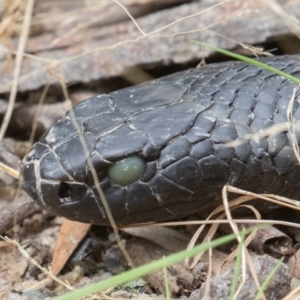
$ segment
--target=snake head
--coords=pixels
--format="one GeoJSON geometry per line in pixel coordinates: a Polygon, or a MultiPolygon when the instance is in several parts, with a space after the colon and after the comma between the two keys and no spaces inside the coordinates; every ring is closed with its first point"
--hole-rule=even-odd
{"type": "MultiPolygon", "coordinates": [[[[295,87],[294,83],[260,68],[240,62],[227,62],[185,71],[140,85],[85,100],[76,106],[54,125],[32,148],[23,161],[20,181],[24,189],[30,196],[44,207],[73,220],[108,225],[108,208],[118,225],[158,221],[185,216],[206,209],[210,210],[220,203],[221,191],[225,184],[229,184],[258,193],[277,193],[299,200],[300,188],[298,183],[300,168],[292,146],[293,142],[288,132],[248,140],[243,138],[278,124],[287,122],[287,108],[295,87]],[[243,141],[239,146],[228,146],[228,142],[243,141]]],[[[262,59],[269,65],[278,67],[299,77],[300,67],[298,56],[284,56],[262,59]]],[[[294,117],[299,118],[299,93],[296,93],[293,109],[294,117]]],[[[300,139],[297,132],[298,145],[300,139]]]]}

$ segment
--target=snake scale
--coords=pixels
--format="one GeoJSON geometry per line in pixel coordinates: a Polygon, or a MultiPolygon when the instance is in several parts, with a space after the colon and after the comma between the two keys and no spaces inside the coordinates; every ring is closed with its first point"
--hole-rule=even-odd
{"type": "MultiPolygon", "coordinates": [[[[191,69],[136,86],[90,98],[80,103],[67,113],[35,143],[21,165],[21,184],[25,191],[36,201],[44,207],[73,220],[104,225],[110,225],[96,186],[101,187],[113,216],[118,225],[158,221],[185,216],[204,210],[211,209],[220,203],[222,187],[227,184],[258,193],[272,193],[300,200],[300,168],[293,151],[290,132],[284,131],[257,139],[244,140],[244,135],[260,132],[274,125],[287,122],[287,108],[296,84],[280,76],[252,65],[236,61],[208,65],[197,69],[191,69]],[[227,142],[243,140],[242,144],[228,147],[227,142]],[[96,172],[99,183],[94,181],[91,164],[96,172]]],[[[260,59],[265,63],[300,78],[300,56],[279,56],[260,59]]],[[[297,92],[292,110],[294,117],[300,119],[300,96],[297,92]]],[[[261,203],[261,209],[270,209],[270,204],[261,203]]],[[[300,135],[295,133],[299,144],[300,135]]]]}

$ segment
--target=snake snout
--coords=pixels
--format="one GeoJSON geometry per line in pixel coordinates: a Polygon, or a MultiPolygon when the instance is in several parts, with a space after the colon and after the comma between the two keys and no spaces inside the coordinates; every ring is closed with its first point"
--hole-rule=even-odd
{"type": "Polygon", "coordinates": [[[34,200],[44,207],[52,209],[53,205],[61,203],[60,196],[61,184],[66,181],[72,181],[72,179],[66,172],[61,165],[55,153],[48,148],[38,142],[32,147],[30,151],[24,159],[22,163],[20,181],[23,188],[34,200]]]}
{"type": "Polygon", "coordinates": [[[38,142],[32,148],[28,154],[24,159],[22,163],[20,181],[22,188],[28,193],[30,197],[44,208],[72,220],[86,222],[93,220],[102,224],[106,224],[105,216],[93,191],[84,180],[79,181],[74,179],[65,169],[64,164],[69,163],[66,158],[63,163],[60,157],[51,149],[46,147],[42,148],[38,142]]]}
{"type": "Polygon", "coordinates": [[[39,177],[37,174],[36,170],[36,166],[34,162],[23,162],[21,166],[20,177],[20,183],[22,187],[32,199],[33,199],[41,205],[43,205],[39,199],[39,194],[37,186],[39,177]]]}

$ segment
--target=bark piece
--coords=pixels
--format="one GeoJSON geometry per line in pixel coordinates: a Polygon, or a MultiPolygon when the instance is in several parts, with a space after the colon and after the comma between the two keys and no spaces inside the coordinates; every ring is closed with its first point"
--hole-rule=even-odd
{"type": "MultiPolygon", "coordinates": [[[[249,245],[249,248],[253,250],[257,253],[261,255],[263,254],[267,254],[276,258],[281,258],[282,256],[291,254],[293,245],[292,239],[289,236],[278,229],[272,226],[268,226],[257,231],[256,235],[249,245]]],[[[232,233],[232,228],[227,224],[223,224],[225,225],[221,225],[222,230],[229,234],[232,233]]],[[[255,226],[252,224],[242,223],[237,225],[240,230],[244,228],[249,228],[255,226]]]]}
{"type": "MultiPolygon", "coordinates": [[[[84,28],[62,38],[53,46],[53,42],[57,36],[60,36],[59,32],[47,33],[31,38],[25,51],[36,55],[40,58],[45,58],[45,61],[24,57],[22,67],[21,77],[19,81],[19,91],[24,91],[36,89],[48,83],[57,84],[62,78],[66,83],[83,82],[89,82],[93,80],[106,79],[122,75],[127,68],[141,66],[148,70],[164,66],[192,63],[196,65],[202,58],[210,55],[213,51],[191,43],[191,40],[203,40],[212,45],[226,49],[232,49],[236,47],[235,41],[248,44],[259,44],[276,39],[276,37],[290,34],[289,27],[283,25],[283,20],[268,6],[262,4],[258,7],[256,2],[230,1],[220,4],[219,0],[210,0],[193,2],[147,15],[136,20],[145,33],[153,32],[169,24],[174,23],[162,31],[157,32],[150,37],[144,37],[132,21],[125,21],[109,26],[97,26],[89,28],[84,28]],[[187,18],[179,22],[174,21],[195,14],[200,14],[192,18],[187,18]],[[228,38],[220,38],[224,35],[228,38]]],[[[282,0],[281,7],[286,14],[300,18],[300,3],[296,0],[282,0]]],[[[5,61],[0,63],[0,74],[9,74],[0,78],[1,93],[8,92],[11,86],[12,74],[5,71],[7,66],[5,61]]]]}
{"type": "Polygon", "coordinates": [[[274,227],[270,226],[271,227],[264,228],[259,230],[254,238],[249,245],[250,248],[256,251],[260,254],[267,254],[280,259],[283,255],[288,255],[292,252],[292,248],[293,244],[291,238],[281,231],[274,227]]]}

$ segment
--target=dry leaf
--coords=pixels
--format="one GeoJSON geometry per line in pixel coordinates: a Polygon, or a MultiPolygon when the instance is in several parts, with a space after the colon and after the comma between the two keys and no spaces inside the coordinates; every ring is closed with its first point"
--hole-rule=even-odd
{"type": "Polygon", "coordinates": [[[52,267],[51,269],[53,274],[56,275],[60,272],[69,258],[90,229],[91,225],[67,220],[65,220],[62,225],[60,231],[56,244],[53,255],[52,263],[52,267]]]}

